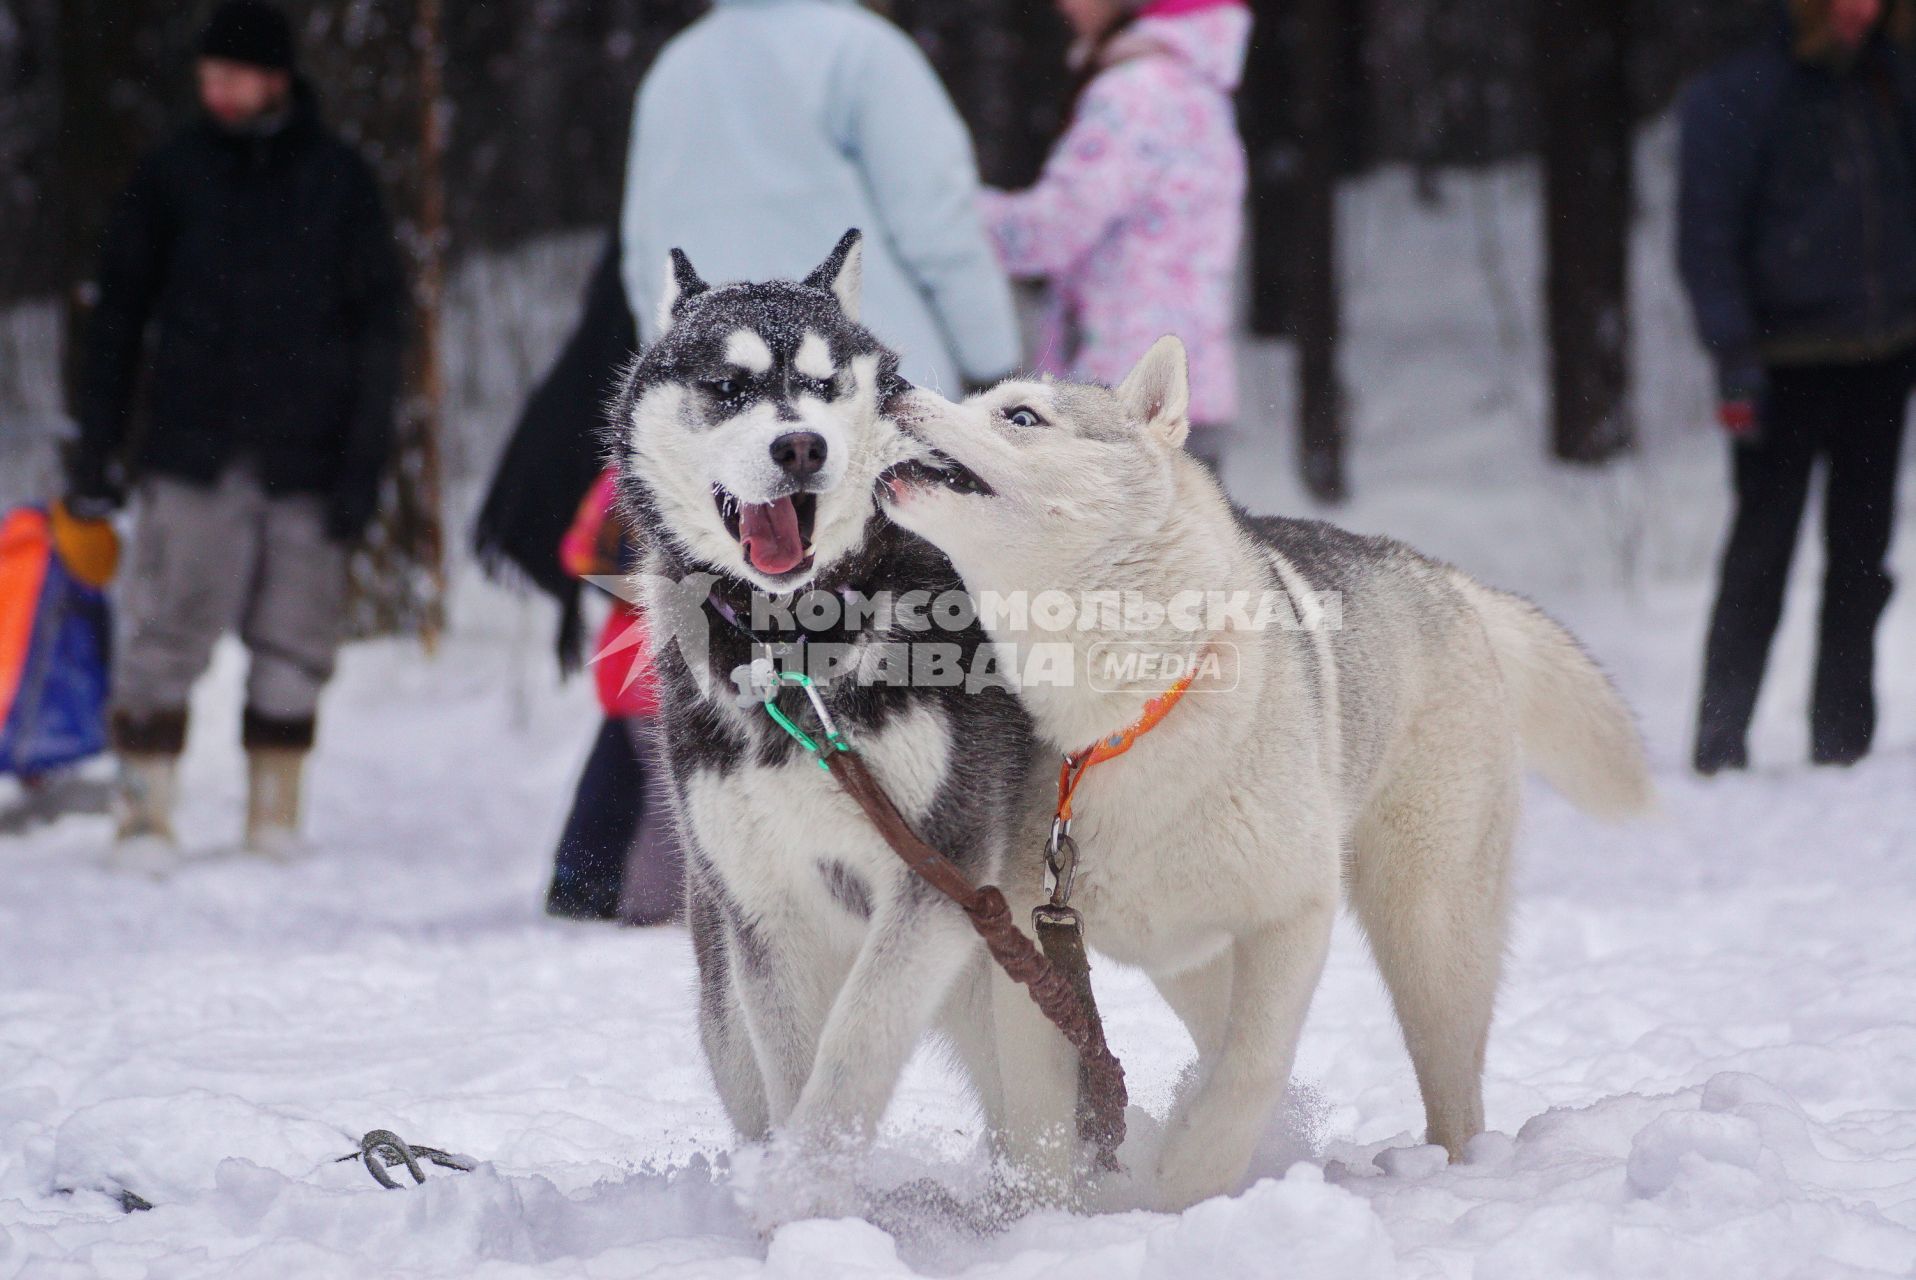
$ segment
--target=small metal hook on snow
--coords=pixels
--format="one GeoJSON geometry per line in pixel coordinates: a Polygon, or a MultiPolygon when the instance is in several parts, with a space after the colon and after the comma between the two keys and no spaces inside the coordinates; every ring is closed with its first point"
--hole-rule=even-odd
{"type": "Polygon", "coordinates": [[[477,1164],[469,1158],[452,1154],[433,1147],[411,1145],[390,1130],[370,1130],[361,1140],[359,1150],[341,1158],[338,1162],[360,1159],[376,1182],[386,1189],[400,1189],[402,1185],[388,1172],[390,1164],[403,1164],[417,1185],[426,1181],[421,1159],[444,1168],[465,1172],[473,1170],[477,1164]],[[390,1161],[378,1154],[381,1150],[392,1153],[390,1161]]]}

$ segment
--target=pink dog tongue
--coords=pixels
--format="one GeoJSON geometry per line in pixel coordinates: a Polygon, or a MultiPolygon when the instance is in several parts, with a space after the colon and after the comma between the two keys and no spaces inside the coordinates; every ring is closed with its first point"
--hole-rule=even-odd
{"type": "Polygon", "coordinates": [[[798,566],[805,557],[795,507],[789,496],[767,504],[742,504],[739,531],[739,540],[749,561],[760,571],[772,575],[782,574],[798,566]]]}

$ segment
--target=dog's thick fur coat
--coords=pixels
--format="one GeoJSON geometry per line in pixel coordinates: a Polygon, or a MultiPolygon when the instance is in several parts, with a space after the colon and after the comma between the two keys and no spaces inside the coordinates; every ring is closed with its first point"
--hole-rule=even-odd
{"type": "MultiPolygon", "coordinates": [[[[1504,946],[1520,767],[1526,758],[1581,807],[1611,816],[1644,810],[1652,797],[1636,730],[1616,691],[1566,632],[1534,607],[1387,539],[1359,537],[1318,522],[1243,517],[1180,446],[1187,429],[1184,349],[1165,338],[1116,391],[1051,382],[1009,382],[957,406],[923,392],[907,398],[899,418],[932,466],[964,475],[960,485],[909,476],[889,482],[888,514],[943,549],[974,593],[1131,593],[1162,603],[1189,589],[1282,594],[1307,621],[1334,595],[1342,625],[1250,630],[1231,618],[1201,635],[1080,625],[1050,633],[1008,614],[986,621],[992,639],[1023,647],[1064,642],[1074,650],[1074,681],[1029,683],[1020,691],[1044,743],[1070,753],[1131,725],[1164,681],[1093,679],[1099,646],[1140,642],[1225,656],[1230,689],[1195,687],[1125,754],[1089,770],[1077,794],[1075,836],[1082,853],[1074,899],[1097,950],[1148,971],[1200,1050],[1196,1078],[1171,1122],[1157,1166],[1156,1198],[1170,1209],[1234,1189],[1284,1091],[1342,887],[1366,933],[1393,1000],[1425,1100],[1430,1140],[1457,1156],[1482,1127],[1481,1074],[1504,946]]],[[[1070,1120],[1076,1071],[1063,1040],[1011,1000],[998,1006],[1006,1110],[1022,1125],[1064,1135],[1070,1120]]],[[[1005,887],[1016,911],[1039,901],[1042,870],[1036,858],[1013,863],[1005,887]]],[[[1024,1144],[1034,1161],[1069,1144],[1024,1144]]]]}

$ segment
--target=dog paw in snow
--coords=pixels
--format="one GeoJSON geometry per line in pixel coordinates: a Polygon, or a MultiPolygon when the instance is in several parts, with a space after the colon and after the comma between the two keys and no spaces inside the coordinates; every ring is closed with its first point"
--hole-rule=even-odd
{"type": "Polygon", "coordinates": [[[769,1144],[753,1153],[752,1160],[738,1162],[746,1208],[756,1228],[767,1234],[786,1223],[812,1219],[831,1219],[863,1216],[868,1207],[854,1177],[852,1153],[840,1144],[776,1136],[769,1144]]]}

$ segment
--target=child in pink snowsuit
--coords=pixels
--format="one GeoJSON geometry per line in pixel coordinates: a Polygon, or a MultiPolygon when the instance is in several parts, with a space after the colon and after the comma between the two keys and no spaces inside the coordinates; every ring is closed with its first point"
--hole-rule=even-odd
{"type": "Polygon", "coordinates": [[[1246,160],[1231,101],[1241,70],[1252,18],[1240,0],[1059,0],[1079,36],[1073,60],[1090,76],[1036,185],[1019,192],[985,192],[983,210],[1001,258],[1012,275],[1047,279],[1050,299],[1035,364],[1043,371],[1111,384],[1118,382],[1158,337],[1171,332],[1190,349],[1193,451],[1206,454],[1203,426],[1229,424],[1237,413],[1233,289],[1241,239],[1246,160]]]}

